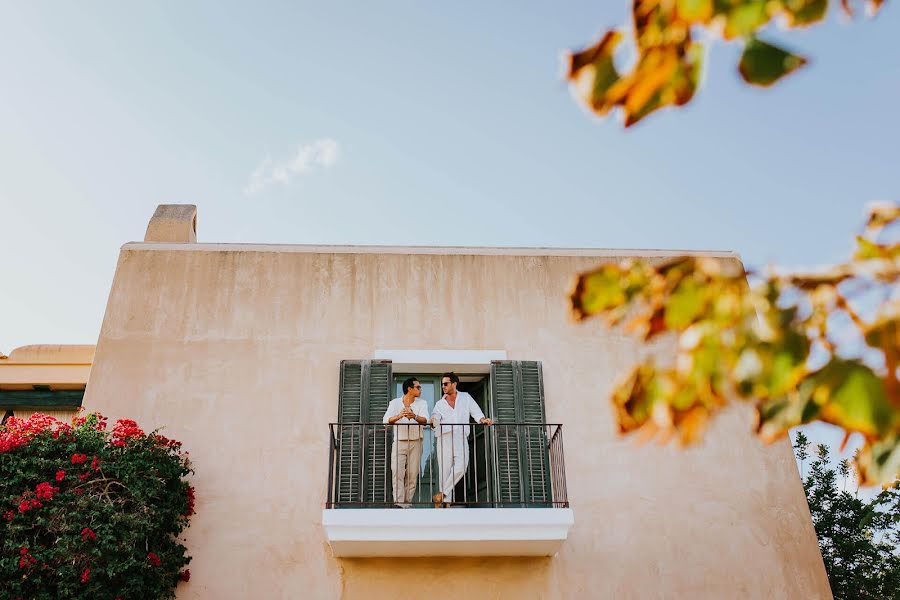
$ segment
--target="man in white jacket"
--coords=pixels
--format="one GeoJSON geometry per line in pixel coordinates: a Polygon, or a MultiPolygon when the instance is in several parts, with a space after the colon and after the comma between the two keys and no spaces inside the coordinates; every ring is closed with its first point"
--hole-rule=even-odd
{"type": "Polygon", "coordinates": [[[470,394],[457,391],[459,378],[453,371],[442,375],[442,398],[436,404],[432,413],[432,423],[436,426],[437,449],[440,483],[440,491],[434,494],[433,499],[436,507],[446,506],[454,500],[454,486],[465,474],[469,459],[468,438],[471,428],[468,424],[471,418],[482,424],[491,425],[492,421],[484,416],[482,411],[470,394]]]}
{"type": "Polygon", "coordinates": [[[393,441],[391,455],[391,462],[394,503],[403,508],[409,508],[415,493],[420,467],[422,452],[423,425],[427,423],[427,402],[421,398],[421,384],[414,378],[408,378],[403,383],[404,396],[393,399],[389,404],[386,412],[383,417],[383,423],[394,425],[393,430],[393,441]]]}

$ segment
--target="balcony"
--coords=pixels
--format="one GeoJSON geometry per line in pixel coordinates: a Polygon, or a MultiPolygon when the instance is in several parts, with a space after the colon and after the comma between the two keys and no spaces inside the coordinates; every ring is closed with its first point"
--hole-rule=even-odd
{"type": "Polygon", "coordinates": [[[329,470],[323,524],[335,556],[550,556],[557,552],[574,520],[567,496],[562,430],[560,424],[439,424],[437,430],[430,426],[391,425],[379,423],[333,423],[329,425],[329,470]],[[421,437],[421,457],[413,468],[402,469],[402,457],[392,450],[394,436],[421,437]],[[393,475],[402,471],[407,477],[399,486],[410,491],[395,497],[393,475]]]}

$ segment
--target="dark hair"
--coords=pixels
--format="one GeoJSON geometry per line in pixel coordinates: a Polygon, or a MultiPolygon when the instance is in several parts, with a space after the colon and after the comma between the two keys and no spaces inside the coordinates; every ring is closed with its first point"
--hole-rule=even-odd
{"type": "Polygon", "coordinates": [[[404,394],[408,393],[409,389],[413,387],[415,382],[418,382],[418,379],[413,377],[406,379],[403,383],[402,388],[404,394]]]}
{"type": "Polygon", "coordinates": [[[442,375],[442,379],[446,377],[450,379],[451,383],[455,383],[458,384],[460,380],[458,376],[453,372],[447,372],[442,375]]]}

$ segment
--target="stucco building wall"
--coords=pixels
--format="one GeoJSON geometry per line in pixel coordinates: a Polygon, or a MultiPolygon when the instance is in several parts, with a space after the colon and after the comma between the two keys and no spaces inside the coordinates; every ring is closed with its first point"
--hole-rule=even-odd
{"type": "Polygon", "coordinates": [[[593,322],[578,325],[569,320],[564,297],[575,273],[627,253],[592,251],[408,249],[137,243],[122,248],[84,405],[114,417],[129,417],[184,442],[196,469],[197,511],[186,538],[193,557],[191,583],[179,587],[179,598],[272,598],[319,597],[416,598],[435,593],[444,598],[508,597],[525,598],[830,598],[830,590],[788,442],[763,447],[751,434],[748,410],[734,409],[716,420],[703,445],[683,451],[618,439],[606,398],[612,385],[638,355],[634,342],[593,322]],[[548,421],[564,423],[568,491],[576,522],[560,553],[552,558],[334,559],[319,523],[326,493],[328,425],[336,419],[340,360],[369,358],[383,349],[505,350],[510,359],[542,360],[548,421]]]}

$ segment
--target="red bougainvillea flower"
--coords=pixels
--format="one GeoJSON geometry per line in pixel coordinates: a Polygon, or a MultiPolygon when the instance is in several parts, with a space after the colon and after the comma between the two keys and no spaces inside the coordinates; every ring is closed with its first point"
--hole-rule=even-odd
{"type": "Polygon", "coordinates": [[[161,565],[161,559],[153,552],[148,552],[147,557],[148,560],[153,567],[157,567],[161,565]]]}
{"type": "Polygon", "coordinates": [[[60,488],[52,486],[49,482],[44,482],[37,485],[35,489],[35,493],[38,499],[44,500],[48,500],[52,499],[53,495],[58,492],[60,488]]]}
{"type": "Polygon", "coordinates": [[[22,547],[20,550],[19,568],[25,568],[29,567],[37,562],[35,558],[28,554],[29,549],[26,547],[22,547]]]}
{"type": "Polygon", "coordinates": [[[11,417],[7,420],[0,432],[0,453],[10,452],[26,444],[34,436],[44,431],[49,430],[53,432],[55,437],[62,433],[70,433],[72,428],[50,416],[39,413],[34,413],[26,419],[11,417]]]}
{"type": "Polygon", "coordinates": [[[4,514],[3,518],[7,521],[11,521],[14,518],[15,514],[12,510],[7,510],[4,514]]]}
{"type": "Polygon", "coordinates": [[[88,541],[90,539],[96,541],[97,537],[95,533],[92,529],[86,527],[81,531],[81,535],[84,541],[88,541]]]}
{"type": "Polygon", "coordinates": [[[77,453],[72,455],[71,460],[72,464],[79,464],[83,463],[87,460],[87,456],[84,454],[77,454],[77,453]]]}
{"type": "Polygon", "coordinates": [[[98,457],[94,456],[91,463],[91,468],[95,471],[99,469],[99,462],[98,457]]]}
{"type": "Polygon", "coordinates": [[[90,568],[86,568],[82,573],[80,579],[81,583],[85,583],[89,580],[90,572],[90,568]]]}
{"type": "Polygon", "coordinates": [[[117,440],[123,441],[132,438],[145,435],[144,434],[143,430],[139,428],[135,421],[128,419],[121,419],[116,421],[116,423],[112,431],[112,437],[117,440]]]}
{"type": "MultiPolygon", "coordinates": [[[[27,442],[27,439],[11,433],[7,431],[0,432],[0,453],[4,453],[9,452],[23,445],[27,442]]],[[[8,420],[12,420],[15,417],[12,417],[8,420]]]]}
{"type": "Polygon", "coordinates": [[[55,479],[58,483],[59,482],[63,480],[65,476],[65,471],[63,470],[59,470],[56,472],[55,479]]]}
{"type": "Polygon", "coordinates": [[[188,582],[190,579],[191,574],[189,569],[187,569],[179,573],[179,579],[184,582],[188,582]]]}

